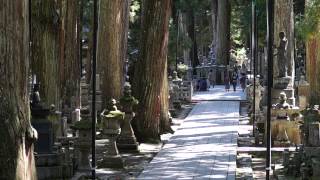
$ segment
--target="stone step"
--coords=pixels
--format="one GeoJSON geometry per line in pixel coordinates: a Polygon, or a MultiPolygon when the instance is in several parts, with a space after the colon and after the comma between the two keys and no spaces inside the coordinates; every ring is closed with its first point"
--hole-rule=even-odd
{"type": "Polygon", "coordinates": [[[35,156],[36,166],[40,167],[43,166],[55,166],[61,163],[62,161],[63,155],[61,154],[56,153],[53,153],[49,154],[36,154],[35,156]]]}
{"type": "Polygon", "coordinates": [[[50,179],[51,180],[71,179],[71,178],[73,175],[73,168],[72,164],[67,164],[69,165],[51,166],[37,167],[37,172],[38,180],[46,180],[50,179]]]}

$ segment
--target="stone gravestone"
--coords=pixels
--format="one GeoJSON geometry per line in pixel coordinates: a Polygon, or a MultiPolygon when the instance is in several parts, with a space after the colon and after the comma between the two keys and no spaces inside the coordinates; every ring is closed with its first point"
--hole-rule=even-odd
{"type": "Polygon", "coordinates": [[[127,82],[126,81],[124,88],[124,94],[122,98],[121,96],[120,102],[121,108],[124,113],[125,113],[124,120],[121,126],[121,133],[118,139],[117,140],[117,145],[119,149],[119,150],[123,150],[138,151],[138,144],[131,125],[131,122],[135,114],[133,111],[134,106],[138,105],[138,100],[134,98],[131,94],[131,85],[127,82]]]}
{"type": "Polygon", "coordinates": [[[37,178],[41,180],[44,179],[65,179],[69,178],[73,175],[72,166],[71,164],[66,163],[62,157],[66,154],[59,149],[54,152],[54,141],[55,139],[54,132],[56,136],[61,136],[62,132],[60,128],[62,127],[61,120],[61,113],[56,111],[55,110],[54,106],[51,106],[51,110],[48,108],[44,108],[41,104],[39,89],[39,84],[35,84],[34,91],[32,94],[31,105],[31,113],[32,117],[31,122],[33,126],[38,132],[38,140],[35,144],[35,151],[36,153],[35,157],[37,172],[37,178]]]}
{"type": "Polygon", "coordinates": [[[38,134],[38,140],[35,144],[35,152],[40,153],[51,153],[53,149],[54,138],[53,131],[53,125],[51,121],[50,122],[48,118],[50,114],[50,110],[49,108],[45,108],[41,105],[40,100],[41,102],[39,90],[40,88],[40,84],[35,84],[34,87],[34,92],[32,93],[31,106],[31,114],[32,118],[31,122],[33,127],[37,130],[38,134]]]}

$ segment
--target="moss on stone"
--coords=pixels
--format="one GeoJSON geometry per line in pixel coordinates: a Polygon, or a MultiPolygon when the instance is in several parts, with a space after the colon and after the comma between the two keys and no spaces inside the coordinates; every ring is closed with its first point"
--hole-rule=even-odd
{"type": "Polygon", "coordinates": [[[124,113],[120,111],[111,111],[106,115],[104,116],[108,118],[123,119],[124,117],[124,113]]]}
{"type": "Polygon", "coordinates": [[[92,122],[87,120],[83,120],[75,122],[73,126],[71,126],[72,129],[81,130],[87,130],[91,129],[92,122]]]}

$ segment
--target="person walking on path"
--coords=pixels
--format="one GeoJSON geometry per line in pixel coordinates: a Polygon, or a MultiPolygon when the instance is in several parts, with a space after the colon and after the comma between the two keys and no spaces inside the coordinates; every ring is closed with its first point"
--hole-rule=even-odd
{"type": "Polygon", "coordinates": [[[245,73],[241,73],[240,81],[240,85],[244,93],[246,86],[246,74],[245,73]]]}
{"type": "Polygon", "coordinates": [[[210,72],[208,74],[208,79],[210,84],[209,85],[210,88],[212,84],[213,89],[214,88],[215,82],[215,75],[211,69],[210,72]]]}
{"type": "Polygon", "coordinates": [[[226,70],[224,78],[225,90],[228,92],[230,88],[230,79],[229,74],[226,70]]]}
{"type": "Polygon", "coordinates": [[[234,71],[232,75],[232,80],[233,90],[236,91],[236,88],[238,79],[238,75],[236,71],[234,71]]]}

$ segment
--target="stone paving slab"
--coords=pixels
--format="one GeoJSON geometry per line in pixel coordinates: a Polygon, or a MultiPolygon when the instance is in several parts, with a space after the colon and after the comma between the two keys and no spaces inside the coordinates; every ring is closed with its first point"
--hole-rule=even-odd
{"type": "Polygon", "coordinates": [[[239,111],[240,101],[203,101],[195,106],[178,130],[175,133],[168,142],[147,166],[137,179],[150,179],[154,180],[167,179],[229,179],[235,179],[237,142],[239,115],[239,111]]]}
{"type": "Polygon", "coordinates": [[[226,92],[224,86],[222,85],[216,85],[213,89],[212,86],[209,90],[209,91],[194,92],[194,94],[192,98],[192,101],[214,101],[218,100],[225,101],[239,101],[246,100],[246,94],[242,92],[242,89],[238,86],[235,92],[233,91],[232,87],[231,87],[229,92],[226,92]]]}

